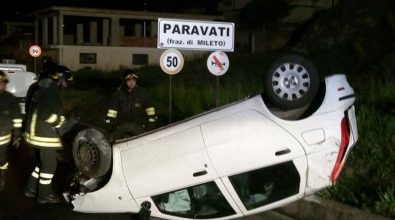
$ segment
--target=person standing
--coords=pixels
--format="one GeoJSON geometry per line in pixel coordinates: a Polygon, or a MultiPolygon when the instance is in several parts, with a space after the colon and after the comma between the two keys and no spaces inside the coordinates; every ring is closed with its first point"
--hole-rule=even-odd
{"type": "Polygon", "coordinates": [[[127,136],[132,136],[140,134],[146,131],[154,130],[156,126],[156,114],[154,105],[148,92],[144,89],[138,86],[139,76],[134,70],[126,70],[123,76],[121,86],[114,92],[110,106],[107,112],[106,123],[109,131],[112,132],[110,139],[115,140],[119,138],[124,138],[127,136]]]}
{"type": "Polygon", "coordinates": [[[56,151],[62,147],[62,143],[57,129],[61,129],[65,122],[65,118],[60,97],[60,87],[67,87],[67,82],[72,80],[71,71],[66,67],[60,66],[53,62],[48,62],[43,68],[45,71],[44,75],[47,76],[39,80],[35,88],[32,92],[26,119],[26,126],[24,135],[26,143],[35,148],[36,158],[35,167],[29,179],[25,190],[24,195],[30,198],[36,198],[37,203],[59,203],[61,201],[58,195],[54,193],[52,186],[52,180],[57,167],[56,151]]]}
{"type": "Polygon", "coordinates": [[[9,80],[4,72],[0,71],[0,191],[4,190],[6,186],[6,172],[8,168],[7,153],[7,148],[10,142],[14,139],[14,144],[20,145],[16,143],[20,138],[22,122],[21,112],[20,107],[17,100],[15,96],[6,90],[9,80]]]}

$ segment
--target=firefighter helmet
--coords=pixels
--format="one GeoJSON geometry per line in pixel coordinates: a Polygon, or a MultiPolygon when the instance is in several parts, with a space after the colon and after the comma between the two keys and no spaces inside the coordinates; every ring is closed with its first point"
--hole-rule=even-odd
{"type": "Polygon", "coordinates": [[[125,81],[131,79],[133,79],[138,80],[139,78],[138,73],[137,75],[136,71],[131,70],[127,70],[127,72],[126,70],[123,77],[123,81],[124,79],[125,81]]]}
{"type": "Polygon", "coordinates": [[[46,78],[47,77],[52,76],[56,74],[57,66],[57,64],[51,60],[46,60],[48,61],[44,62],[42,69],[38,77],[40,79],[46,78]]]}
{"type": "Polygon", "coordinates": [[[7,75],[2,71],[0,71],[0,82],[3,82],[8,83],[9,81],[7,75]]]}
{"type": "Polygon", "coordinates": [[[44,63],[43,68],[40,74],[39,73],[39,78],[44,78],[49,76],[50,77],[55,80],[61,80],[72,81],[73,79],[73,75],[72,77],[71,71],[68,67],[61,65],[59,65],[54,62],[50,60],[48,60],[48,61],[44,63]]]}
{"type": "Polygon", "coordinates": [[[52,78],[56,78],[57,77],[58,79],[62,79],[68,81],[72,81],[73,79],[72,73],[70,69],[67,67],[62,65],[58,65],[57,67],[56,76],[52,78]]]}

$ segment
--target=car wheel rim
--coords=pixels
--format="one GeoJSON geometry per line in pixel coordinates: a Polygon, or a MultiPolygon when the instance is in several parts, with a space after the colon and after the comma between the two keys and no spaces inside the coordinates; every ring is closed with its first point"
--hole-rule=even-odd
{"type": "Polygon", "coordinates": [[[301,98],[308,92],[310,85],[311,80],[309,74],[305,68],[301,64],[288,63],[284,63],[275,70],[272,79],[272,87],[276,95],[281,98],[289,101],[293,101],[297,100],[301,98]]]}
{"type": "Polygon", "coordinates": [[[81,142],[79,147],[78,154],[78,158],[80,162],[81,166],[81,168],[85,171],[89,171],[93,168],[96,167],[98,160],[98,155],[99,155],[96,149],[91,142],[89,142],[83,141],[85,142],[81,142]]]}

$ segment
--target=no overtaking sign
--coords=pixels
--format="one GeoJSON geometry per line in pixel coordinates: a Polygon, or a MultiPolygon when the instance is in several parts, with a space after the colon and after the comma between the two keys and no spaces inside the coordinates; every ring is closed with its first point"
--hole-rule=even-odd
{"type": "Polygon", "coordinates": [[[172,19],[158,18],[158,47],[163,49],[172,48],[190,50],[198,50],[213,51],[217,50],[226,51],[234,51],[234,23],[222,22],[201,21],[172,19]]]}

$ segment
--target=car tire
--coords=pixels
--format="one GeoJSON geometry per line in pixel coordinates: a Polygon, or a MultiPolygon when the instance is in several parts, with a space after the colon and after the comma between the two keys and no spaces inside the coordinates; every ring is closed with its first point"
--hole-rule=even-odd
{"type": "Polygon", "coordinates": [[[90,128],[81,131],[76,135],[73,141],[72,150],[73,158],[76,166],[81,173],[86,176],[92,178],[96,178],[100,177],[104,175],[109,171],[112,161],[112,150],[111,146],[102,133],[96,129],[90,128]]]}
{"type": "Polygon", "coordinates": [[[313,100],[317,93],[319,88],[319,75],[314,65],[302,56],[296,55],[288,55],[278,58],[272,65],[267,73],[264,77],[264,95],[267,100],[276,107],[283,109],[296,109],[308,105],[313,100]]]}

